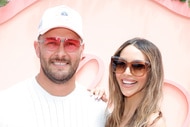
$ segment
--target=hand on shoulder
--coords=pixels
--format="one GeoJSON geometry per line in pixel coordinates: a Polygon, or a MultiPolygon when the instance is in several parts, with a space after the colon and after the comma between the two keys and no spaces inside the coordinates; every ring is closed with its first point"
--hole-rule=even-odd
{"type": "Polygon", "coordinates": [[[91,94],[91,96],[94,96],[94,98],[100,100],[98,99],[102,99],[105,103],[106,102],[108,101],[108,99],[105,91],[106,90],[100,87],[95,87],[97,88],[89,89],[89,90],[91,94]]]}

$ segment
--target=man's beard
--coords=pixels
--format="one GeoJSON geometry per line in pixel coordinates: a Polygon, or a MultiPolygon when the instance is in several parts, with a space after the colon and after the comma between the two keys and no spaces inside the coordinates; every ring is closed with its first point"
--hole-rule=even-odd
{"type": "MultiPolygon", "coordinates": [[[[50,60],[48,65],[45,61],[41,61],[41,67],[43,72],[48,78],[49,79],[53,82],[57,84],[63,84],[67,82],[67,81],[71,79],[76,72],[78,65],[79,64],[75,64],[79,62],[76,61],[74,65],[70,67],[70,68],[67,72],[63,72],[66,70],[59,70],[59,69],[55,71],[51,68],[50,69],[50,65],[53,63],[50,61],[54,61],[55,59],[54,60],[50,60]]],[[[69,63],[70,65],[70,62],[62,59],[63,60],[60,60],[56,59],[59,61],[66,61],[68,65],[69,63]]]]}
{"type": "Polygon", "coordinates": [[[71,70],[66,74],[59,75],[55,73],[60,73],[58,72],[52,72],[50,69],[46,68],[46,70],[42,65],[42,69],[44,73],[48,78],[49,79],[53,82],[57,84],[63,84],[72,78],[76,71],[77,70],[72,68],[72,70],[71,70]]]}

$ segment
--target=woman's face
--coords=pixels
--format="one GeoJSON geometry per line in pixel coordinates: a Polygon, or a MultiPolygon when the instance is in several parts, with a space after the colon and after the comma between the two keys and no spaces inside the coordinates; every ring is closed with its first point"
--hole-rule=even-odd
{"type": "MultiPolygon", "coordinates": [[[[127,67],[125,71],[126,72],[124,72],[120,74],[116,73],[116,78],[119,84],[120,89],[124,96],[128,97],[132,97],[134,95],[138,95],[140,93],[144,86],[146,82],[147,76],[147,72],[142,76],[134,76],[130,71],[129,67],[127,67]]],[[[132,45],[128,45],[130,46],[125,47],[122,51],[120,55],[120,57],[124,59],[124,60],[128,62],[137,61],[147,61],[147,60],[144,54],[138,49],[134,46],[132,45]]]]}

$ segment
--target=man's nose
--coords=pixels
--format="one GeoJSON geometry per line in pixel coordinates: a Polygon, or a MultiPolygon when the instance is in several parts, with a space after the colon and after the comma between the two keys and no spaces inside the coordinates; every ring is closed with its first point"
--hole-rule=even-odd
{"type": "Polygon", "coordinates": [[[61,57],[65,55],[66,53],[64,47],[64,42],[61,42],[57,51],[58,56],[61,57]]]}

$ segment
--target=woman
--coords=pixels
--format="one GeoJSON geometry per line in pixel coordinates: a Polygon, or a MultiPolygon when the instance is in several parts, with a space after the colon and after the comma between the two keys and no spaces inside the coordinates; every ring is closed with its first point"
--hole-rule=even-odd
{"type": "Polygon", "coordinates": [[[163,127],[165,126],[161,110],[160,109],[160,103],[162,96],[162,88],[164,77],[162,58],[161,54],[158,48],[154,44],[149,41],[145,39],[139,38],[134,38],[129,40],[122,44],[119,48],[111,58],[111,61],[109,71],[109,91],[108,108],[110,111],[110,106],[112,107],[110,113],[107,118],[106,127],[163,127]]]}

